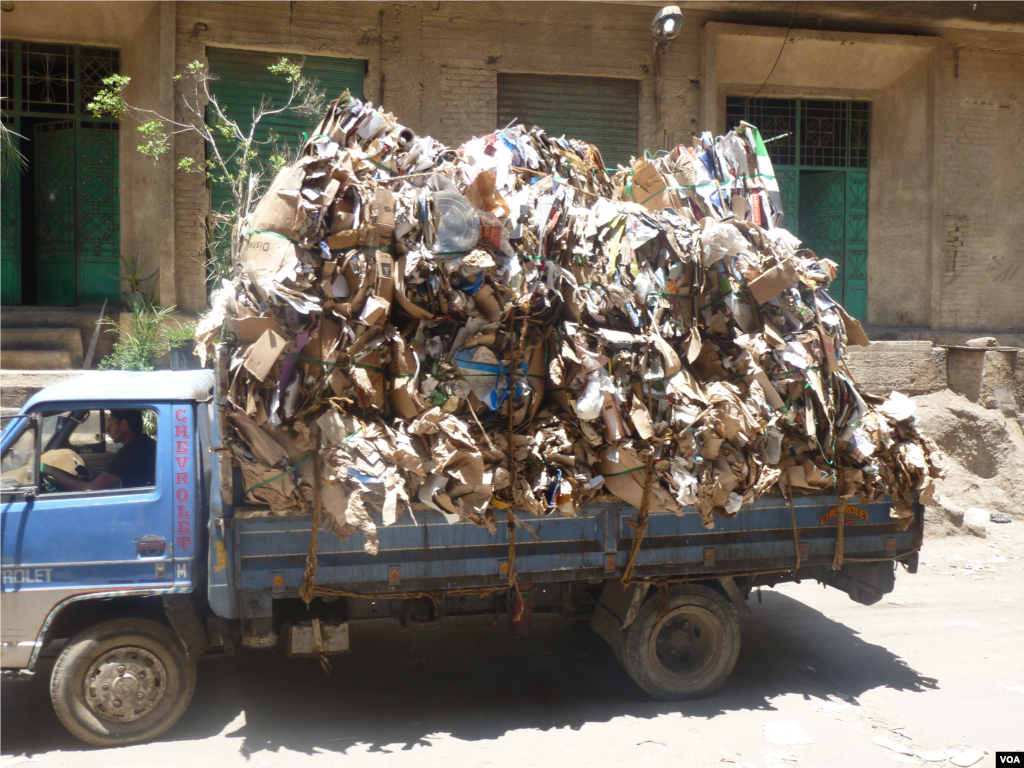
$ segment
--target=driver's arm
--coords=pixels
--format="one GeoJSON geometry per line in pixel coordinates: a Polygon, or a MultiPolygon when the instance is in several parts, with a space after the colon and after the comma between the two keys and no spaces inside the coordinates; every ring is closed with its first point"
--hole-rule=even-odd
{"type": "Polygon", "coordinates": [[[49,465],[43,465],[42,473],[51,477],[64,489],[74,492],[95,491],[108,489],[118,482],[119,478],[107,472],[103,472],[93,479],[88,481],[82,480],[64,471],[49,465]]]}

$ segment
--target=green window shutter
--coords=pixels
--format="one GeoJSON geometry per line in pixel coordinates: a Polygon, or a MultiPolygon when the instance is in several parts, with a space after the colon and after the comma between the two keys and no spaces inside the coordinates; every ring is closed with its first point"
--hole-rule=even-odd
{"type": "Polygon", "coordinates": [[[639,82],[634,80],[584,77],[519,74],[498,74],[498,129],[513,121],[529,126],[538,125],[550,136],[580,139],[598,146],[607,166],[628,165],[630,157],[639,154],[639,82]]]}
{"type": "MultiPolygon", "coordinates": [[[[317,89],[325,93],[327,101],[333,100],[347,88],[357,98],[363,98],[363,85],[367,62],[360,60],[211,48],[207,48],[210,73],[218,78],[211,83],[211,90],[227,117],[238,122],[244,132],[251,127],[253,111],[266,97],[272,106],[279,106],[287,101],[291,89],[284,77],[272,75],[267,68],[284,57],[297,62],[303,61],[303,75],[318,81],[317,89]]],[[[292,113],[273,116],[262,120],[257,132],[257,140],[269,140],[271,129],[279,135],[279,142],[294,152],[305,142],[303,132],[310,133],[322,116],[304,116],[292,113]]],[[[214,210],[225,209],[231,198],[227,184],[215,182],[212,187],[212,205],[214,210]]],[[[258,162],[266,167],[274,153],[274,145],[266,144],[258,149],[258,162]]],[[[271,180],[265,177],[264,185],[271,180]]]]}

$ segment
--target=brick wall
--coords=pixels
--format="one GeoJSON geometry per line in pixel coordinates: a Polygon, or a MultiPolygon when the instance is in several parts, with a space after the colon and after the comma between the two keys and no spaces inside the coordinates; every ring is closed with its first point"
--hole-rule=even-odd
{"type": "Polygon", "coordinates": [[[970,44],[952,43],[944,58],[940,79],[941,123],[935,141],[943,182],[941,197],[942,214],[940,294],[933,308],[933,325],[942,328],[969,330],[1024,331],[1024,216],[1024,134],[1020,128],[1024,114],[1024,56],[995,40],[970,44]]]}
{"type": "MultiPolygon", "coordinates": [[[[650,26],[652,7],[603,3],[258,3],[178,2],[177,7],[177,64],[204,58],[206,45],[367,60],[366,97],[380,102],[416,131],[452,144],[494,130],[497,104],[496,75],[502,71],[637,79],[640,84],[640,145],[646,148],[664,148],[688,140],[700,127],[697,122],[701,96],[700,32],[708,20],[744,21],[739,15],[686,10],[686,29],[661,61],[661,120],[655,120],[650,26]]],[[[921,94],[934,90],[934,99],[922,96],[920,109],[935,109],[934,136],[928,132],[929,118],[905,121],[914,128],[891,132],[889,155],[908,152],[902,141],[933,146],[936,188],[919,180],[899,194],[916,200],[913,218],[887,224],[886,195],[873,195],[869,226],[893,230],[886,247],[870,254],[875,274],[881,261],[908,253],[908,237],[922,254],[919,267],[902,271],[906,278],[891,300],[877,285],[871,288],[891,311],[879,314],[881,324],[949,329],[1024,332],[1024,217],[1020,214],[1024,191],[1024,131],[1020,131],[1024,63],[1020,35],[1003,34],[1000,40],[948,29],[930,31],[946,41],[936,67],[922,69],[921,94]]],[[[207,195],[203,179],[178,172],[175,187],[177,301],[180,307],[194,311],[205,302],[202,261],[207,195]]],[[[202,148],[193,137],[178,138],[175,153],[201,156],[202,148]]],[[[850,98],[816,90],[812,71],[802,95],[826,98],[850,98]]],[[[872,161],[881,172],[886,159],[876,155],[872,161]]],[[[885,107],[885,93],[868,98],[885,107]]],[[[905,174],[896,184],[910,184],[905,174]]]]}

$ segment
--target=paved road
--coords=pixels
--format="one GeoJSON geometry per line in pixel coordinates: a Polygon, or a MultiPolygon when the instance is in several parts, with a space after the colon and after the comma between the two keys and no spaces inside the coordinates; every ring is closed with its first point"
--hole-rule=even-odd
{"type": "Polygon", "coordinates": [[[736,672],[716,697],[698,702],[665,704],[648,699],[617,665],[610,650],[582,624],[537,617],[532,635],[519,641],[481,620],[446,625],[444,630],[404,634],[387,622],[354,626],[352,655],[334,658],[330,678],[315,661],[281,659],[268,652],[249,651],[231,660],[202,662],[194,703],[180,722],[158,743],[110,750],[86,749],[64,731],[50,708],[46,680],[2,686],[0,731],[0,768],[21,764],[107,768],[190,766],[458,766],[618,766],[649,762],[677,766],[864,767],[927,763],[873,743],[881,738],[908,751],[979,748],[989,751],[977,766],[993,766],[995,749],[1024,749],[1024,521],[996,529],[988,539],[959,538],[928,542],[919,575],[900,575],[895,592],[875,607],[857,606],[842,593],[809,583],[765,591],[742,622],[743,646],[736,672]],[[766,736],[790,730],[794,723],[812,744],[771,744],[766,736]]]}

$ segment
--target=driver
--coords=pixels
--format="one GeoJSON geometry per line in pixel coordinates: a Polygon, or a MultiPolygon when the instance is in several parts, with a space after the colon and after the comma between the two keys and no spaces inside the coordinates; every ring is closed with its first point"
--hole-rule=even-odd
{"type": "Polygon", "coordinates": [[[44,466],[43,473],[51,477],[67,491],[96,491],[110,488],[120,481],[122,488],[155,486],[156,443],[151,437],[143,433],[142,411],[136,409],[110,410],[107,422],[107,431],[112,441],[121,443],[122,447],[105,470],[92,480],[83,480],[48,465],[44,466]]]}

